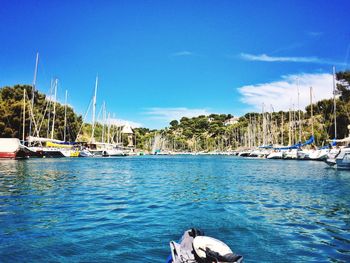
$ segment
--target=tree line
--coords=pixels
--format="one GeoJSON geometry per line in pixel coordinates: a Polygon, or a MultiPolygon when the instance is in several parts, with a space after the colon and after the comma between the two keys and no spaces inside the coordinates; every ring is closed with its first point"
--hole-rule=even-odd
{"type": "MultiPolygon", "coordinates": [[[[312,105],[313,115],[311,119],[311,105],[306,106],[305,110],[300,112],[301,121],[299,121],[299,111],[259,113],[253,112],[235,119],[231,114],[212,114],[208,116],[203,115],[191,118],[183,117],[179,120],[174,120],[170,122],[168,127],[158,130],[151,130],[147,128],[134,128],[134,138],[137,148],[150,151],[154,146],[157,137],[162,139],[158,142],[158,148],[179,151],[206,151],[234,149],[238,147],[251,147],[259,146],[264,143],[286,145],[306,140],[312,135],[312,126],[314,127],[313,134],[317,145],[324,145],[334,138],[343,138],[348,136],[348,128],[350,117],[350,70],[335,74],[338,81],[336,89],[338,96],[336,101],[337,107],[336,115],[337,127],[337,135],[334,129],[334,112],[333,99],[324,99],[312,105]]],[[[34,106],[31,110],[32,86],[26,85],[16,85],[12,87],[7,86],[0,89],[0,137],[6,137],[23,138],[23,95],[25,90],[26,98],[25,103],[26,107],[25,122],[25,137],[28,136],[31,115],[35,115],[35,125],[32,121],[32,135],[43,137],[51,137],[53,110],[53,101],[48,99],[46,95],[34,90],[34,106]]],[[[75,141],[80,130],[81,133],[80,140],[89,140],[91,132],[91,124],[83,123],[82,116],[74,112],[73,108],[67,106],[66,111],[67,116],[66,141],[75,141]]],[[[53,138],[63,140],[64,130],[64,124],[65,106],[57,102],[56,106],[55,125],[53,132],[53,138]]],[[[97,124],[95,129],[96,141],[100,141],[105,128],[102,124],[97,124]]],[[[127,138],[120,135],[116,127],[113,136],[121,136],[115,140],[127,145],[127,138]]]]}

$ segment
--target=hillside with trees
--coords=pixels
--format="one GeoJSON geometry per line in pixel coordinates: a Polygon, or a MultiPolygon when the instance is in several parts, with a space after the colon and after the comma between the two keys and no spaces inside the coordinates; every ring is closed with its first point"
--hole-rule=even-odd
{"type": "MultiPolygon", "coordinates": [[[[34,108],[31,107],[32,101],[32,86],[26,85],[16,85],[12,87],[7,86],[0,89],[0,137],[7,137],[22,138],[23,134],[23,123],[24,89],[26,94],[25,103],[25,137],[28,137],[31,116],[34,116],[34,121],[32,121],[32,136],[51,137],[53,110],[53,102],[47,98],[47,96],[35,90],[34,97],[34,108]]],[[[74,141],[77,135],[79,129],[82,123],[82,117],[76,114],[71,107],[67,106],[67,126],[66,135],[68,141],[74,141]]],[[[54,132],[53,137],[56,139],[63,140],[64,130],[64,120],[65,106],[59,103],[55,103],[56,110],[54,132]]]]}
{"type": "Polygon", "coordinates": [[[312,105],[308,105],[304,111],[275,112],[255,113],[248,113],[236,119],[230,114],[212,114],[208,116],[201,116],[190,118],[184,117],[179,120],[174,120],[169,123],[169,127],[158,131],[153,131],[147,134],[148,138],[143,141],[139,138],[142,142],[142,146],[147,148],[147,150],[151,150],[151,143],[147,143],[150,139],[159,136],[163,139],[159,147],[166,150],[185,151],[215,151],[232,150],[241,147],[255,147],[263,145],[291,145],[309,139],[313,133],[316,145],[319,146],[327,144],[334,138],[342,138],[347,137],[349,132],[348,127],[350,119],[350,92],[349,88],[350,78],[350,71],[338,72],[336,75],[338,81],[337,88],[336,111],[337,133],[335,136],[334,102],[333,99],[325,99],[317,102],[312,105]],[[233,123],[228,121],[233,119],[233,123]]]}
{"type": "MultiPolygon", "coordinates": [[[[231,150],[240,147],[253,147],[272,144],[288,145],[307,140],[312,134],[312,127],[314,127],[315,144],[319,146],[326,144],[333,138],[343,138],[348,136],[348,128],[350,117],[350,71],[337,73],[337,108],[336,113],[337,133],[335,137],[334,124],[334,104],[332,99],[326,99],[310,105],[303,111],[248,113],[238,118],[228,114],[212,114],[208,116],[203,115],[191,118],[184,117],[179,120],[174,120],[169,123],[169,127],[159,130],[152,130],[145,128],[134,128],[134,138],[137,148],[150,151],[154,148],[154,143],[158,142],[157,148],[165,150],[182,151],[198,151],[231,150]]],[[[4,87],[0,89],[0,137],[9,137],[22,138],[23,116],[23,95],[24,89],[26,94],[25,137],[29,130],[31,111],[32,87],[28,85],[16,85],[12,87],[4,87]]],[[[53,106],[53,102],[45,95],[35,90],[33,113],[35,120],[32,124],[32,135],[43,137],[51,137],[53,106]]],[[[73,109],[67,106],[67,141],[75,141],[79,132],[79,141],[89,141],[91,137],[91,124],[83,123],[82,116],[75,113],[73,109]]],[[[64,128],[64,105],[56,102],[56,112],[53,138],[63,140],[64,128]]],[[[126,146],[127,138],[121,135],[121,127],[111,127],[112,141],[122,141],[126,146]]],[[[95,141],[101,141],[106,132],[106,128],[97,122],[95,132],[95,141]]]]}

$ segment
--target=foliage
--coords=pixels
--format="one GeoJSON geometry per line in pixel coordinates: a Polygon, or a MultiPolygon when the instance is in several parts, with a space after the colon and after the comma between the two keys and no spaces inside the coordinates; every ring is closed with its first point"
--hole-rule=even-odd
{"type": "MultiPolygon", "coordinates": [[[[36,89],[34,96],[33,110],[31,110],[32,91],[32,87],[27,85],[16,85],[12,88],[7,86],[0,89],[0,137],[11,137],[22,138],[23,134],[23,121],[24,89],[26,92],[26,97],[25,104],[26,108],[25,117],[25,138],[29,135],[30,120],[33,112],[34,120],[32,123],[31,136],[51,137],[53,112],[53,103],[48,100],[45,95],[40,93],[36,89]]],[[[74,141],[82,122],[82,117],[76,114],[71,107],[67,106],[67,119],[66,140],[74,141]]],[[[65,107],[59,103],[56,103],[56,109],[55,124],[53,134],[53,138],[63,140],[64,134],[64,117],[65,107]]]]}
{"type": "MultiPolygon", "coordinates": [[[[287,145],[308,139],[312,133],[312,125],[314,129],[314,135],[316,139],[316,144],[321,145],[333,138],[342,138],[348,136],[348,126],[350,118],[350,91],[349,87],[350,79],[350,71],[337,72],[337,89],[338,93],[336,117],[337,125],[337,133],[335,137],[334,124],[334,104],[332,99],[322,100],[312,105],[313,117],[311,119],[311,105],[306,106],[305,111],[276,112],[268,113],[248,113],[241,117],[233,124],[225,123],[234,117],[230,114],[211,114],[207,116],[203,115],[191,118],[183,117],[179,120],[170,121],[169,127],[161,130],[152,130],[145,128],[134,128],[134,140],[137,148],[151,151],[156,142],[156,138],[161,138],[158,142],[157,148],[179,151],[203,151],[226,150],[244,146],[258,146],[264,144],[278,144],[287,145]],[[263,133],[268,135],[263,139],[263,133]],[[301,117],[299,123],[299,113],[301,117]]],[[[30,118],[29,113],[32,87],[25,85],[17,85],[13,87],[5,87],[0,90],[0,137],[22,137],[23,89],[27,90],[26,107],[25,131],[28,136],[30,118]]],[[[53,123],[48,121],[52,118],[53,104],[49,102],[45,95],[35,91],[34,104],[34,114],[36,123],[33,127],[33,131],[38,129],[40,137],[49,137],[53,123]]],[[[67,107],[67,140],[75,140],[80,129],[81,129],[79,141],[90,141],[92,129],[91,124],[82,124],[82,117],[77,115],[72,108],[67,107]]],[[[64,106],[57,102],[56,107],[56,117],[53,137],[57,139],[63,139],[64,123],[64,106]]],[[[112,127],[110,131],[110,142],[127,144],[127,137],[121,134],[120,128],[112,127]]],[[[95,127],[95,141],[107,141],[105,126],[97,123],[95,127]]]]}

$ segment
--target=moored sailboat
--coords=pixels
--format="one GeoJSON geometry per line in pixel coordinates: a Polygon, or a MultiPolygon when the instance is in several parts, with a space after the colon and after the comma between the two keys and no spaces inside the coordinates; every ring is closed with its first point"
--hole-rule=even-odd
{"type": "Polygon", "coordinates": [[[27,147],[21,144],[20,140],[16,138],[0,138],[0,158],[3,159],[3,158],[10,159],[14,159],[27,158],[33,155],[34,153],[27,147]]]}

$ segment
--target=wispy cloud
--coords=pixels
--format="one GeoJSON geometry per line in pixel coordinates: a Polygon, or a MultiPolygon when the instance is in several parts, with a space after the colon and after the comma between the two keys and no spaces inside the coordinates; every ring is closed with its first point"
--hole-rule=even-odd
{"type": "Polygon", "coordinates": [[[132,127],[133,128],[137,128],[142,127],[144,126],[140,123],[135,122],[127,120],[119,119],[115,118],[111,118],[113,119],[110,119],[110,123],[117,126],[123,126],[127,125],[132,127]]]}
{"type": "Polygon", "coordinates": [[[299,81],[300,103],[300,109],[304,109],[310,102],[310,93],[309,88],[313,86],[313,102],[332,97],[332,74],[318,73],[320,74],[310,74],[292,75],[282,76],[280,80],[268,83],[249,85],[238,88],[238,90],[242,96],[241,101],[255,108],[255,110],[260,111],[263,103],[270,109],[271,104],[274,108],[274,110],[287,110],[293,107],[297,108],[298,88],[298,83],[299,81]]]}
{"type": "Polygon", "coordinates": [[[193,56],[194,54],[193,52],[187,51],[178,51],[180,52],[176,52],[169,55],[173,57],[188,56],[193,56]]]}
{"type": "Polygon", "coordinates": [[[165,108],[156,107],[152,108],[149,108],[143,113],[149,116],[153,119],[167,121],[178,120],[183,117],[193,117],[201,115],[208,115],[211,113],[206,109],[192,109],[184,107],[169,108],[165,108]]]}
{"type": "Polygon", "coordinates": [[[318,38],[322,36],[323,34],[323,32],[313,31],[310,31],[306,32],[307,34],[308,35],[311,37],[318,38]]]}
{"type": "Polygon", "coordinates": [[[320,64],[335,65],[343,65],[343,63],[339,62],[331,61],[326,59],[322,59],[317,57],[298,57],[278,56],[270,56],[266,54],[254,55],[253,54],[241,53],[240,56],[242,59],[250,61],[274,62],[289,62],[310,63],[320,64]]]}

